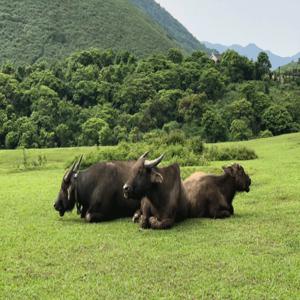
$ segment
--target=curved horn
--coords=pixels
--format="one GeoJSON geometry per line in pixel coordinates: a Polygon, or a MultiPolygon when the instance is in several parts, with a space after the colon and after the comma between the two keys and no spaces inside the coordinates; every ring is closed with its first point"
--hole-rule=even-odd
{"type": "Polygon", "coordinates": [[[84,155],[81,155],[76,165],[77,166],[75,166],[73,171],[76,172],[79,170],[83,156],[84,155]]]}
{"type": "Polygon", "coordinates": [[[68,170],[67,171],[64,176],[63,180],[67,182],[70,178],[71,173],[73,172],[76,162],[77,161],[74,161],[70,169],[68,170]]]}
{"type": "Polygon", "coordinates": [[[149,153],[149,151],[145,152],[142,156],[140,156],[138,160],[140,160],[146,158],[149,153]]]}
{"type": "Polygon", "coordinates": [[[146,160],[144,163],[144,166],[147,168],[152,168],[158,165],[162,160],[164,156],[164,154],[162,154],[162,155],[154,160],[150,161],[146,160]]]}

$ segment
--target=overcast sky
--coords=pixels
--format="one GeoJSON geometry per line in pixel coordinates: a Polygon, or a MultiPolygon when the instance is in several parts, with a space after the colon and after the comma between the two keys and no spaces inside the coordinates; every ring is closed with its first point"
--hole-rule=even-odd
{"type": "Polygon", "coordinates": [[[190,31],[195,36],[201,41],[206,41],[228,45],[234,44],[240,44],[244,46],[250,43],[254,43],[265,50],[269,50],[282,56],[290,56],[300,52],[300,0],[253,0],[249,1],[243,0],[155,0],[166,9],[190,31]]]}

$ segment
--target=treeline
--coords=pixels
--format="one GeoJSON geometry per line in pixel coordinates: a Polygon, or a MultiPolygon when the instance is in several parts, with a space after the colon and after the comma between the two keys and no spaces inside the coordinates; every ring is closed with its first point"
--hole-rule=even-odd
{"type": "Polygon", "coordinates": [[[233,51],[228,51],[222,55],[220,62],[214,63],[204,52],[197,52],[185,57],[178,49],[170,49],[167,55],[154,55],[139,60],[129,52],[116,52],[109,50],[89,49],[91,50],[78,52],[63,60],[51,65],[43,62],[30,65],[17,66],[7,63],[1,67],[0,78],[0,148],[33,147],[56,147],[86,145],[113,145],[123,141],[137,142],[152,137],[176,132],[187,137],[199,137],[208,142],[249,139],[253,137],[275,135],[299,130],[300,118],[300,85],[296,82],[285,84],[272,80],[271,67],[268,57],[264,52],[260,54],[257,62],[253,62],[233,51]]]}

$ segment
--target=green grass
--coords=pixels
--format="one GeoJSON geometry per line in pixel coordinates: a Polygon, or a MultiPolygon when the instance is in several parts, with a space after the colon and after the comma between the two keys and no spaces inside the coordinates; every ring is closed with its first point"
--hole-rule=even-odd
{"type": "MultiPolygon", "coordinates": [[[[239,143],[255,150],[259,159],[241,162],[250,174],[253,182],[250,193],[238,195],[235,200],[235,217],[224,220],[193,219],[180,223],[168,231],[139,230],[137,225],[126,219],[98,224],[85,224],[74,212],[61,219],[51,207],[58,191],[65,164],[72,156],[89,152],[89,148],[29,150],[28,154],[32,159],[40,153],[47,155],[48,163],[45,169],[23,172],[16,171],[15,167],[22,158],[22,151],[0,151],[0,203],[1,209],[0,224],[1,228],[0,235],[1,248],[0,257],[0,297],[4,299],[217,299],[299,299],[300,291],[300,192],[300,133],[239,143]]],[[[195,170],[216,171],[223,165],[232,162],[214,162],[210,166],[183,168],[182,174],[186,176],[195,170]]],[[[232,143],[223,143],[221,147],[232,143]]]]}

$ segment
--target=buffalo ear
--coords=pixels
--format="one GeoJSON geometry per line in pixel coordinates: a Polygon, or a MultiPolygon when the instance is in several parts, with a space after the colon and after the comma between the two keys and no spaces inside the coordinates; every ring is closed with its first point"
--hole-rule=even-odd
{"type": "Polygon", "coordinates": [[[234,176],[234,171],[232,167],[230,165],[229,167],[223,166],[222,169],[224,170],[225,174],[227,174],[231,176],[234,176]]]}
{"type": "Polygon", "coordinates": [[[154,183],[162,183],[163,181],[163,176],[159,173],[153,170],[151,172],[151,182],[154,183]]]}

